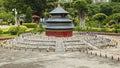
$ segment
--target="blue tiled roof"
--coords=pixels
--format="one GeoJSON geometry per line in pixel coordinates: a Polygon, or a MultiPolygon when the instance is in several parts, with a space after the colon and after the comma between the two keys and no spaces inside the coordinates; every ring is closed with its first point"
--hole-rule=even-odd
{"type": "Polygon", "coordinates": [[[53,29],[69,29],[74,28],[74,24],[73,26],[47,26],[44,28],[53,29]]]}
{"type": "Polygon", "coordinates": [[[70,13],[66,11],[60,6],[57,7],[57,8],[50,12],[50,14],[59,14],[63,13],[67,14],[70,13]]]}
{"type": "Polygon", "coordinates": [[[46,20],[46,22],[71,22],[73,21],[67,18],[48,18],[50,19],[46,20]]]}

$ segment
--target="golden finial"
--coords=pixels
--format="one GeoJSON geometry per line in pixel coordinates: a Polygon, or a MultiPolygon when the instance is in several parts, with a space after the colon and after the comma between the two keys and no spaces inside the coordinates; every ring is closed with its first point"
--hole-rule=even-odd
{"type": "Polygon", "coordinates": [[[58,0],[58,6],[60,6],[60,4],[61,0],[58,0]]]}

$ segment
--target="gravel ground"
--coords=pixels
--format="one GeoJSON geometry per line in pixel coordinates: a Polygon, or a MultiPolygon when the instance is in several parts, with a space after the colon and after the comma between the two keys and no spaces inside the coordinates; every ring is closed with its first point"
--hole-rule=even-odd
{"type": "Polygon", "coordinates": [[[35,51],[35,52],[28,51],[24,52],[26,51],[10,50],[0,48],[0,68],[120,68],[120,62],[113,61],[109,59],[102,58],[91,55],[86,54],[78,52],[65,52],[67,53],[61,52],[60,53],[54,52],[49,53],[45,52],[39,52],[35,51]]]}

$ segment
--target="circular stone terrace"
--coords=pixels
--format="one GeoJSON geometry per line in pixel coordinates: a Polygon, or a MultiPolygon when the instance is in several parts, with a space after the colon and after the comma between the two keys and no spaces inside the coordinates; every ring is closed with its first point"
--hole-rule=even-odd
{"type": "Polygon", "coordinates": [[[50,37],[40,34],[36,34],[28,33],[20,35],[20,36],[13,39],[8,40],[3,42],[1,46],[8,49],[23,50],[27,51],[28,50],[36,51],[45,52],[61,52],[76,51],[80,51],[95,50],[106,48],[108,47],[108,48],[112,47],[116,47],[117,43],[117,42],[108,38],[106,38],[102,36],[95,33],[85,33],[79,32],[81,33],[74,33],[74,36],[70,37],[61,37],[63,38],[59,37],[61,38],[57,37],[50,37]]]}
{"type": "MultiPolygon", "coordinates": [[[[5,41],[1,43],[0,54],[0,68],[120,68],[120,63],[119,65],[120,59],[119,51],[120,53],[120,51],[118,46],[115,45],[117,45],[115,40],[113,36],[107,36],[99,35],[91,33],[74,33],[74,36],[72,37],[61,38],[57,37],[49,37],[39,34],[35,34],[29,33],[27,34],[23,34],[20,36],[16,38],[5,41]]],[[[119,39],[120,37],[114,37],[119,39]]]]}

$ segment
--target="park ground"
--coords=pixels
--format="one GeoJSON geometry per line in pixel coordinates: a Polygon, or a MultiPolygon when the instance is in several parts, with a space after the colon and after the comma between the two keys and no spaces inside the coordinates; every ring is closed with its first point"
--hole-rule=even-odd
{"type": "Polygon", "coordinates": [[[93,55],[86,54],[78,52],[74,52],[60,53],[46,53],[42,52],[44,53],[39,52],[23,51],[12,50],[10,51],[11,50],[1,49],[0,47],[0,68],[120,68],[120,62],[109,60],[111,59],[100,58],[102,57],[97,57],[93,55]]]}
{"type": "MultiPolygon", "coordinates": [[[[115,55],[120,56],[119,54],[120,49],[119,47],[120,45],[118,45],[118,48],[111,48],[107,49],[97,50],[90,51],[89,54],[84,53],[82,52],[47,52],[31,51],[17,50],[15,50],[11,49],[13,50],[8,49],[0,48],[0,68],[120,68],[120,61],[115,60],[111,60],[111,55],[110,57],[111,53],[112,55],[116,57],[117,56],[115,55]],[[100,53],[104,56],[106,53],[108,56],[108,58],[92,55],[90,54],[91,52],[95,52],[97,53],[102,52],[100,53]],[[114,55],[112,54],[114,53],[114,55]]],[[[117,39],[117,37],[112,37],[113,39],[117,39]]]]}

